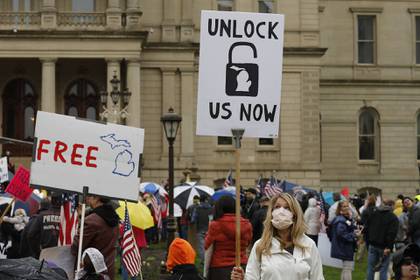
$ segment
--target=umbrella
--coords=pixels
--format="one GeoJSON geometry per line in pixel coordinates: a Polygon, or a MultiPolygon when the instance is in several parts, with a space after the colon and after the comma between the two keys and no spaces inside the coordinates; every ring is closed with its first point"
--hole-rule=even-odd
{"type": "MultiPolygon", "coordinates": [[[[14,209],[16,209],[20,208],[24,209],[28,216],[31,216],[37,212],[39,208],[40,203],[42,199],[41,197],[34,193],[32,193],[28,199],[25,202],[18,199],[16,199],[13,208],[13,213],[14,209]]],[[[0,205],[5,203],[9,198],[10,200],[13,198],[10,194],[6,193],[4,193],[0,195],[0,205]]]]}
{"type": "Polygon", "coordinates": [[[174,203],[174,217],[181,217],[182,215],[182,209],[178,204],[174,203]]]}
{"type": "Polygon", "coordinates": [[[221,189],[215,192],[211,197],[213,201],[216,201],[221,198],[219,197],[226,196],[230,196],[234,198],[236,198],[236,189],[234,186],[230,186],[223,189],[221,189]]]}
{"type": "Polygon", "coordinates": [[[167,196],[168,194],[166,190],[160,185],[156,183],[150,182],[145,182],[140,184],[139,191],[143,193],[149,193],[154,194],[158,191],[161,196],[167,196]]]}
{"type": "Polygon", "coordinates": [[[185,209],[186,209],[191,205],[193,204],[193,197],[197,195],[200,196],[207,196],[209,199],[214,193],[214,189],[207,186],[200,185],[196,185],[196,182],[189,182],[185,184],[174,188],[174,201],[180,206],[185,209]]]}
{"type": "MultiPolygon", "coordinates": [[[[131,224],[136,227],[144,230],[154,226],[153,218],[149,209],[147,206],[140,202],[137,203],[127,202],[127,205],[131,224]]],[[[116,212],[122,221],[125,217],[125,201],[119,201],[119,206],[116,210],[116,212]]]]}
{"type": "MultiPolygon", "coordinates": [[[[333,192],[324,192],[323,190],[322,195],[322,196],[324,200],[327,204],[331,206],[332,205],[334,204],[333,196],[333,192]]],[[[344,199],[344,196],[341,195],[341,199],[344,199]]]]}
{"type": "Polygon", "coordinates": [[[26,258],[16,259],[6,259],[0,260],[0,279],[5,280],[29,280],[27,279],[36,280],[65,280],[68,278],[64,276],[65,272],[61,269],[61,273],[57,272],[60,270],[50,268],[47,263],[44,263],[31,257],[26,258]]]}

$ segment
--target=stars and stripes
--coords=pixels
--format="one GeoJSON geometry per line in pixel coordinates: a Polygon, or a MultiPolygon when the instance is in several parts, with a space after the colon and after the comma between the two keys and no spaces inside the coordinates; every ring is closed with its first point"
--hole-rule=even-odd
{"type": "Polygon", "coordinates": [[[231,186],[233,186],[233,184],[232,169],[231,171],[230,169],[223,184],[224,189],[225,188],[231,186]]]}
{"type": "Polygon", "coordinates": [[[58,246],[71,245],[74,237],[77,231],[78,223],[78,215],[77,211],[78,201],[78,196],[75,194],[71,195],[63,194],[63,201],[60,212],[60,226],[59,231],[58,246]]]}
{"type": "Polygon", "coordinates": [[[281,186],[280,185],[277,180],[274,176],[271,176],[269,180],[267,182],[265,186],[264,191],[265,195],[269,197],[270,198],[276,195],[277,194],[282,192],[281,186]]]}
{"type": "Polygon", "coordinates": [[[257,192],[259,192],[261,196],[265,194],[264,188],[265,186],[262,179],[263,179],[262,175],[260,175],[257,180],[257,182],[256,186],[257,192]]]}
{"type": "Polygon", "coordinates": [[[122,261],[130,277],[134,277],[140,274],[141,270],[141,256],[134,237],[130,221],[128,212],[127,203],[125,205],[125,217],[123,227],[123,236],[121,248],[122,250],[122,261]]]}
{"type": "Polygon", "coordinates": [[[158,191],[156,194],[152,194],[151,197],[151,204],[153,209],[153,213],[154,219],[158,228],[162,228],[162,223],[161,202],[158,191]]]}

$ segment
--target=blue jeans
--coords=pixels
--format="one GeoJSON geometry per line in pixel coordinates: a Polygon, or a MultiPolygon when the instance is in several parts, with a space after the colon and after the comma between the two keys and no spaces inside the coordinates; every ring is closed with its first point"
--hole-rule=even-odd
{"type": "Polygon", "coordinates": [[[380,280],[387,280],[388,266],[389,268],[390,259],[390,255],[386,256],[383,256],[383,251],[385,250],[374,246],[371,243],[368,250],[368,259],[367,276],[366,280],[374,280],[374,276],[375,272],[374,269],[376,265],[380,262],[381,257],[383,257],[381,264],[382,262],[382,264],[380,268],[380,280]]]}
{"type": "Polygon", "coordinates": [[[198,253],[199,257],[202,263],[204,263],[204,256],[205,252],[204,248],[204,244],[206,233],[205,231],[200,231],[197,233],[198,253]]]}

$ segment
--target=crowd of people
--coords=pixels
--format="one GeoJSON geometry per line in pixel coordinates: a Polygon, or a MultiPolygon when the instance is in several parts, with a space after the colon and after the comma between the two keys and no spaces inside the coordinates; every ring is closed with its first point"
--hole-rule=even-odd
{"type": "MultiPolygon", "coordinates": [[[[374,195],[347,197],[334,192],[332,205],[328,205],[317,192],[308,193],[298,199],[292,194],[281,192],[270,197],[262,194],[254,187],[244,190],[241,200],[240,267],[235,267],[235,199],[232,195],[222,196],[214,201],[207,196],[195,196],[192,205],[183,211],[177,222],[177,236],[169,248],[167,260],[168,280],[184,279],[235,280],[266,280],[297,279],[324,280],[322,262],[318,247],[320,233],[326,232],[331,244],[330,256],[342,261],[341,280],[351,280],[353,268],[367,251],[367,263],[366,280],[374,280],[374,274],[378,271],[380,280],[388,280],[390,275],[396,280],[419,280],[420,246],[420,202],[410,197],[401,195],[395,200],[378,197],[374,195]]],[[[109,199],[100,196],[88,195],[85,199],[89,209],[84,222],[82,269],[76,274],[76,279],[114,279],[118,242],[121,238],[121,220],[115,211],[115,207],[109,199]]],[[[27,257],[39,258],[42,249],[57,246],[59,235],[61,194],[51,193],[48,199],[41,200],[38,212],[30,216],[22,209],[15,209],[13,213],[9,211],[2,219],[0,241],[6,248],[0,248],[11,259],[27,257]]],[[[161,197],[156,209],[151,194],[140,194],[139,200],[148,205],[156,225],[145,231],[133,228],[139,249],[147,248],[148,244],[166,240],[167,236],[166,230],[167,198],[161,197]]],[[[80,236],[76,234],[71,246],[72,255],[77,255],[80,236]]],[[[123,279],[129,279],[123,267],[123,279]]]]}

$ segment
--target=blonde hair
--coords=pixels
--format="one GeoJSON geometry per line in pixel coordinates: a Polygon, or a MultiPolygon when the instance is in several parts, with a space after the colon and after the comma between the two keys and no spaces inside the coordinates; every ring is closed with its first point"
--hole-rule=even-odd
{"type": "Polygon", "coordinates": [[[256,251],[257,257],[260,261],[262,254],[267,255],[271,255],[271,245],[272,239],[278,236],[277,229],[274,228],[271,222],[272,218],[272,212],[278,199],[281,198],[285,200],[289,206],[289,210],[293,213],[293,223],[290,230],[291,234],[291,239],[293,246],[305,249],[305,246],[299,243],[299,239],[303,236],[307,229],[307,227],[304,222],[303,213],[299,203],[294,197],[287,193],[281,193],[274,196],[270,201],[265,221],[264,222],[264,229],[261,238],[259,242],[256,246],[256,251]]]}

